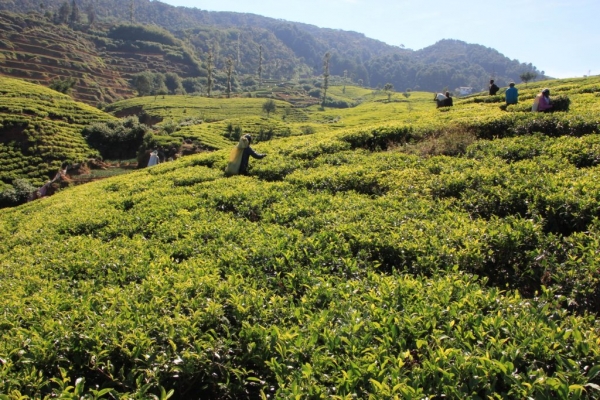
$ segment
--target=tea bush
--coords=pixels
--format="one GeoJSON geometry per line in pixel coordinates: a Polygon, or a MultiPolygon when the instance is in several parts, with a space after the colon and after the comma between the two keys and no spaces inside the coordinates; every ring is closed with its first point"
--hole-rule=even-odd
{"type": "MultiPolygon", "coordinates": [[[[270,156],[250,163],[249,176],[224,177],[229,149],[201,154],[66,190],[50,198],[0,212],[0,392],[7,398],[270,398],[599,398],[600,370],[598,247],[600,238],[597,136],[591,103],[580,113],[574,99],[568,114],[502,113],[495,104],[465,102],[444,113],[416,109],[394,121],[372,117],[393,104],[365,102],[356,108],[379,110],[363,117],[370,122],[359,125],[357,109],[341,115],[349,125],[255,144],[255,150],[270,156]],[[462,156],[406,154],[404,144],[434,138],[450,125],[489,139],[473,142],[462,156]]],[[[571,96],[586,81],[562,81],[561,93],[571,96]]]]}
{"type": "Polygon", "coordinates": [[[85,104],[75,102],[69,97],[47,88],[11,78],[1,77],[0,85],[0,180],[10,184],[17,179],[24,179],[37,186],[42,184],[55,173],[63,162],[76,162],[97,156],[98,152],[87,144],[81,134],[82,127],[91,123],[115,120],[113,117],[85,104]]]}

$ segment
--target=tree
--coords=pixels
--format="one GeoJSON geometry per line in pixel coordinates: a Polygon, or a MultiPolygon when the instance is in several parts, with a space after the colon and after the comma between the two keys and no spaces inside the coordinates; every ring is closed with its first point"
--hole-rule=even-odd
{"type": "Polygon", "coordinates": [[[275,102],[273,99],[269,99],[263,103],[262,108],[267,114],[267,116],[269,116],[271,112],[275,113],[277,107],[275,102]]]}
{"type": "Polygon", "coordinates": [[[93,4],[89,4],[86,10],[88,21],[89,26],[92,26],[94,23],[96,19],[96,13],[95,8],[93,4]]]}
{"type": "Polygon", "coordinates": [[[77,5],[75,0],[72,0],[72,2],[69,19],[69,24],[72,26],[80,22],[80,16],[79,9],[77,5]]]}
{"type": "MultiPolygon", "coordinates": [[[[406,91],[401,94],[408,100],[409,97],[411,96],[410,89],[407,89],[406,91]]],[[[412,110],[412,104],[409,100],[407,103],[407,108],[409,112],[409,114],[412,110]]]]}
{"type": "Polygon", "coordinates": [[[139,96],[144,96],[150,94],[152,87],[152,75],[148,72],[143,72],[133,76],[132,80],[132,84],[137,91],[139,96]]]}
{"type": "Polygon", "coordinates": [[[134,22],[134,0],[131,0],[130,5],[130,23],[133,24],[134,22]]]}
{"type": "Polygon", "coordinates": [[[158,95],[160,95],[164,98],[165,95],[169,93],[168,89],[165,83],[165,75],[161,73],[155,73],[153,74],[152,75],[152,85],[151,94],[155,96],[155,100],[158,95]]]}
{"type": "Polygon", "coordinates": [[[388,98],[388,102],[392,101],[391,100],[391,95],[394,89],[394,88],[393,84],[389,83],[387,83],[384,85],[384,89],[387,94],[388,98]]]}
{"type": "Polygon", "coordinates": [[[108,159],[127,159],[134,158],[147,133],[149,133],[149,127],[140,123],[138,117],[131,116],[123,119],[94,123],[83,128],[82,134],[90,146],[99,151],[103,158],[108,159]]]}
{"type": "Polygon", "coordinates": [[[262,45],[260,45],[259,48],[259,57],[258,76],[258,81],[259,89],[262,85],[262,45]]]}
{"type": "Polygon", "coordinates": [[[212,47],[209,51],[207,59],[207,74],[208,72],[207,81],[207,94],[209,98],[211,95],[212,88],[213,82],[213,73],[212,68],[213,58],[212,47]]]}
{"type": "Polygon", "coordinates": [[[189,77],[182,80],[182,85],[186,92],[189,93],[201,93],[202,91],[202,84],[200,78],[194,77],[189,77]]]}
{"type": "Polygon", "coordinates": [[[329,80],[329,75],[330,59],[331,57],[329,52],[328,51],[325,55],[323,62],[323,90],[322,107],[324,107],[325,103],[329,80]]]}
{"type": "Polygon", "coordinates": [[[241,32],[238,31],[237,40],[237,63],[238,67],[240,66],[241,62],[240,42],[241,40],[241,32]]]}
{"type": "Polygon", "coordinates": [[[521,73],[519,76],[521,80],[522,81],[526,83],[526,87],[528,82],[536,78],[537,76],[536,72],[528,71],[527,72],[521,73]]]}
{"type": "Polygon", "coordinates": [[[64,1],[61,5],[58,11],[58,14],[56,15],[55,22],[59,24],[63,24],[67,22],[69,19],[69,15],[71,14],[71,10],[69,5],[67,1],[64,1]]]}
{"type": "Polygon", "coordinates": [[[227,98],[230,98],[231,96],[232,87],[231,82],[233,71],[233,60],[229,57],[226,62],[227,71],[227,87],[226,91],[227,95],[227,98]]]}
{"type": "Polygon", "coordinates": [[[182,91],[182,82],[180,76],[173,72],[167,72],[165,75],[165,80],[164,80],[167,90],[168,88],[169,93],[176,94],[182,91]]]}

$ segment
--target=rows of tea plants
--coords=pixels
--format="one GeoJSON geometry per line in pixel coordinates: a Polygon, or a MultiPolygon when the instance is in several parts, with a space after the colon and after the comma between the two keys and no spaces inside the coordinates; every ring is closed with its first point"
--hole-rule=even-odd
{"type": "MultiPolygon", "coordinates": [[[[519,84],[521,102],[516,108],[510,106],[507,113],[497,103],[475,102],[479,100],[485,100],[489,96],[477,95],[455,101],[455,107],[436,109],[430,93],[413,92],[408,99],[396,92],[388,102],[385,92],[365,93],[365,89],[349,87],[346,95],[348,100],[360,105],[349,109],[324,109],[314,106],[299,111],[282,102],[278,102],[280,111],[269,119],[256,117],[263,114],[260,108],[262,99],[213,99],[179,96],[168,96],[164,99],[152,100],[153,98],[133,99],[116,103],[109,110],[118,113],[128,108],[142,107],[149,114],[171,121],[180,118],[204,118],[204,124],[187,126],[180,135],[202,141],[213,147],[224,142],[217,137],[228,138],[227,127],[231,125],[251,134],[271,130],[274,137],[320,132],[328,134],[337,131],[345,132],[350,128],[363,133],[370,126],[379,132],[376,139],[367,144],[372,146],[386,147],[391,143],[403,143],[407,141],[418,141],[446,130],[462,130],[483,139],[526,135],[540,132],[553,136],[580,136],[596,132],[600,129],[597,114],[600,110],[596,89],[600,86],[600,78],[593,78],[535,83],[525,87],[519,84]],[[530,112],[530,106],[536,94],[545,86],[549,87],[570,104],[571,112],[559,112],[548,114],[530,112]],[[301,111],[304,117],[300,123],[294,115],[301,111]],[[397,135],[394,131],[410,131],[411,135],[397,135]],[[210,118],[206,113],[212,113],[210,118]]],[[[344,94],[337,88],[338,96],[344,94]]]]}
{"type": "Polygon", "coordinates": [[[73,162],[83,160],[97,155],[97,152],[88,146],[81,134],[82,127],[90,123],[112,119],[113,117],[85,104],[76,102],[67,96],[41,86],[2,76],[0,80],[0,179],[7,184],[17,179],[26,179],[37,185],[42,184],[64,161],[73,162]]]}
{"type": "Polygon", "coordinates": [[[8,398],[65,396],[190,398],[325,397],[418,398],[440,396],[460,398],[541,398],[598,397],[600,362],[597,313],[597,211],[586,206],[598,189],[584,177],[597,171],[595,166],[577,166],[560,152],[550,150],[516,161],[485,154],[482,146],[473,149],[471,158],[432,157],[428,160],[394,151],[352,150],[348,142],[317,135],[258,145],[271,156],[254,163],[251,177],[224,178],[222,173],[227,151],[192,157],[128,175],[68,190],[52,198],[1,213],[0,284],[2,291],[0,325],[1,390],[8,398]],[[486,192],[500,186],[518,197],[533,193],[531,206],[480,213],[466,195],[486,192]],[[573,209],[590,214],[581,227],[564,232],[551,227],[546,206],[553,199],[556,209],[573,209]],[[509,183],[538,177],[538,189],[509,183]],[[551,188],[559,184],[579,191],[576,197],[551,188]],[[282,164],[289,169],[280,175],[268,172],[282,164]]]}
{"type": "Polygon", "coordinates": [[[358,106],[346,109],[324,108],[316,106],[300,109],[281,101],[277,101],[277,112],[268,116],[261,110],[265,99],[241,98],[226,99],[191,96],[161,96],[137,98],[118,102],[108,106],[107,111],[120,115],[142,110],[153,118],[163,121],[162,125],[173,123],[182,123],[186,126],[175,134],[180,137],[196,140],[208,148],[215,149],[223,148],[235,138],[234,131],[270,138],[311,134],[315,132],[329,133],[353,128],[364,132],[366,125],[385,131],[367,145],[374,147],[383,147],[408,141],[420,141],[448,130],[463,131],[478,138],[488,139],[523,135],[539,132],[552,136],[573,135],[583,135],[595,132],[599,129],[597,116],[599,108],[596,96],[600,81],[597,77],[583,79],[537,82],[525,87],[519,84],[521,103],[517,106],[503,107],[503,95],[494,97],[495,102],[488,102],[490,96],[479,94],[455,101],[455,107],[436,109],[430,93],[414,92],[407,98],[399,93],[391,93],[389,99],[384,91],[375,91],[349,86],[345,90],[341,87],[333,87],[331,91],[338,97],[358,106]],[[554,100],[568,103],[574,111],[548,114],[530,113],[530,106],[536,94],[547,85],[557,94],[554,100]],[[397,130],[412,132],[407,136],[394,134],[397,130]]]}
{"type": "MultiPolygon", "coordinates": [[[[226,99],[210,98],[188,95],[169,95],[165,96],[158,96],[138,97],[114,103],[106,107],[107,112],[118,114],[125,113],[129,110],[142,108],[147,114],[164,119],[172,119],[177,120],[191,117],[200,119],[206,122],[218,121],[230,118],[251,117],[263,114],[262,107],[266,99],[254,98],[234,98],[226,99]]],[[[290,107],[289,103],[274,100],[280,113],[286,108],[290,107]]]]}
{"type": "Polygon", "coordinates": [[[287,124],[280,119],[254,116],[256,117],[235,118],[231,118],[222,121],[211,123],[190,124],[173,133],[173,136],[199,140],[203,145],[212,149],[217,149],[230,148],[234,142],[238,140],[241,135],[249,134],[255,139],[254,142],[270,140],[274,138],[283,137],[293,135],[303,135],[307,130],[308,124],[287,124]]]}
{"type": "MultiPolygon", "coordinates": [[[[187,157],[140,171],[69,189],[47,199],[0,211],[0,360],[0,398],[249,398],[600,398],[600,369],[600,283],[599,132],[577,124],[569,133],[559,130],[568,118],[594,122],[593,117],[573,111],[544,115],[501,111],[497,104],[468,102],[448,111],[427,110],[424,96],[421,105],[394,120],[359,124],[359,107],[378,107],[367,102],[348,113],[349,128],[323,130],[313,134],[287,137],[254,145],[269,157],[251,161],[250,176],[224,177],[229,149],[187,157]],[[422,157],[405,153],[403,145],[439,133],[448,123],[478,132],[493,132],[486,121],[514,121],[467,148],[464,156],[422,157]],[[475,109],[482,115],[466,125],[475,109]]],[[[586,86],[576,80],[566,95],[575,101],[586,86]]],[[[380,102],[379,107],[405,105],[380,102]]]]}

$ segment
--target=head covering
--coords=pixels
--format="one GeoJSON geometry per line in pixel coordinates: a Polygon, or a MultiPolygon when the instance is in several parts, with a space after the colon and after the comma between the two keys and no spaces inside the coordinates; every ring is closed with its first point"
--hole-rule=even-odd
{"type": "Polygon", "coordinates": [[[542,93],[548,93],[549,95],[550,91],[549,88],[546,88],[542,90],[542,93]]]}
{"type": "Polygon", "coordinates": [[[237,146],[238,149],[243,149],[248,147],[249,145],[248,135],[245,135],[241,137],[239,142],[237,146]]]}

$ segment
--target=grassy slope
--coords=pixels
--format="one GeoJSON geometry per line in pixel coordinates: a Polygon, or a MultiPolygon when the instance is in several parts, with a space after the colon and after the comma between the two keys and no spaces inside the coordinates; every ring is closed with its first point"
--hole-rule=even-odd
{"type": "Polygon", "coordinates": [[[61,163],[67,161],[71,162],[80,161],[97,155],[97,152],[89,147],[81,135],[81,129],[88,124],[115,118],[86,104],[76,102],[70,97],[44,87],[19,80],[0,76],[0,179],[7,184],[18,178],[27,179],[36,184],[41,184],[52,174],[56,172],[61,163]]]}
{"type": "MultiPolygon", "coordinates": [[[[549,115],[500,111],[497,104],[473,103],[466,98],[450,111],[431,110],[426,96],[414,95],[414,110],[403,112],[403,103],[364,102],[361,108],[309,113],[314,122],[331,113],[350,125],[306,136],[283,138],[255,146],[269,157],[252,161],[251,177],[223,178],[228,149],[189,158],[64,191],[53,197],[0,213],[0,291],[7,294],[0,299],[0,392],[40,397],[52,393],[91,393],[95,386],[145,397],[174,389],[176,398],[258,398],[260,392],[281,398],[308,397],[419,398],[444,395],[454,398],[539,398],[598,397],[600,344],[595,316],[600,309],[599,247],[600,135],[577,130],[562,136],[563,125],[597,128],[598,93],[577,93],[599,83],[598,78],[557,84],[570,86],[573,113],[549,115]],[[485,137],[491,129],[501,139],[477,141],[464,157],[421,157],[379,147],[407,137],[426,141],[436,136],[436,127],[467,125],[466,130],[485,137]],[[527,129],[542,130],[547,134],[517,135],[527,129]],[[78,389],[65,387],[84,377],[78,389]],[[581,118],[587,125],[570,125],[581,118]]],[[[531,97],[538,88],[531,84],[521,98],[531,97]]]]}

